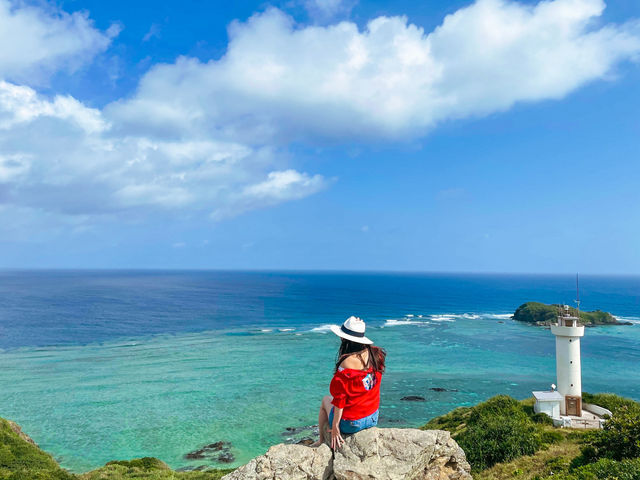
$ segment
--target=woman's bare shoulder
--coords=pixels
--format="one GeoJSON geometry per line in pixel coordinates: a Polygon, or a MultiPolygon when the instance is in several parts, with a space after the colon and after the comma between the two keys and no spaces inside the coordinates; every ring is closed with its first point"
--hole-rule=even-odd
{"type": "Polygon", "coordinates": [[[362,363],[359,358],[355,355],[350,355],[341,362],[340,367],[344,368],[355,369],[362,369],[362,363]]]}

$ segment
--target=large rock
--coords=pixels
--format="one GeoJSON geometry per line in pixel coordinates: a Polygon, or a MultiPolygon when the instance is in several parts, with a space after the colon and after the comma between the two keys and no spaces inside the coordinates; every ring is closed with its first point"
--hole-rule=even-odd
{"type": "Polygon", "coordinates": [[[337,480],[383,479],[387,480],[404,479],[447,480],[470,479],[470,466],[466,460],[464,452],[450,436],[449,432],[437,430],[398,429],[394,428],[387,429],[371,428],[345,439],[345,445],[334,453],[333,472],[337,480]]]}
{"type": "Polygon", "coordinates": [[[458,480],[471,479],[470,468],[463,451],[445,430],[387,429],[371,428],[349,436],[345,436],[345,444],[334,453],[324,444],[317,448],[312,448],[301,445],[288,445],[282,444],[271,447],[265,455],[253,459],[249,463],[223,478],[223,480],[249,479],[264,480],[371,480],[376,479],[393,480],[400,479],[419,480],[458,480]]]}
{"type": "Polygon", "coordinates": [[[329,447],[324,444],[317,448],[313,448],[302,445],[292,444],[279,444],[270,448],[265,455],[254,458],[247,464],[237,469],[233,472],[223,477],[223,480],[238,480],[242,479],[269,480],[309,480],[313,479],[324,480],[332,479],[332,453],[329,447]]]}

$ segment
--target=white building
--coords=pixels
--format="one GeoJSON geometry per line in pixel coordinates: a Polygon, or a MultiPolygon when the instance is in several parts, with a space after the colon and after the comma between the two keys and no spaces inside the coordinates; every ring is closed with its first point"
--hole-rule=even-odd
{"type": "Polygon", "coordinates": [[[563,400],[562,394],[554,390],[552,391],[534,391],[533,394],[536,401],[534,405],[534,409],[535,413],[544,413],[553,418],[560,418],[560,404],[563,400]]]}

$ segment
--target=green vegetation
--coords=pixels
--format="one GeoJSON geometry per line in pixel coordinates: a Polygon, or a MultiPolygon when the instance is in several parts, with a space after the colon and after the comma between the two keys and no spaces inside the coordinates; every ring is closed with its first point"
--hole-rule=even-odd
{"type": "Polygon", "coordinates": [[[596,462],[579,467],[569,471],[564,470],[546,478],[543,480],[636,480],[640,479],[640,458],[630,460],[618,461],[607,459],[601,459],[596,462]]]}
{"type": "Polygon", "coordinates": [[[477,406],[472,410],[466,423],[466,428],[458,437],[458,442],[465,452],[470,463],[478,471],[492,466],[499,462],[509,461],[518,457],[535,453],[542,446],[541,431],[525,412],[518,401],[508,396],[497,396],[477,406]]]}
{"type": "Polygon", "coordinates": [[[19,430],[16,425],[11,423],[4,419],[0,419],[0,480],[72,480],[73,476],[61,469],[51,456],[41,450],[34,444],[19,435],[19,430]]]}
{"type": "Polygon", "coordinates": [[[0,480],[217,480],[234,469],[182,472],[172,471],[163,461],[149,457],[127,461],[113,461],[98,469],[87,473],[78,475],[72,474],[61,468],[50,455],[44,452],[29,440],[27,436],[21,433],[18,426],[0,417],[0,480]]]}
{"type": "MultiPolygon", "coordinates": [[[[559,438],[553,435],[544,435],[544,424],[533,422],[534,414],[530,403],[523,403],[504,395],[499,395],[470,408],[459,408],[446,415],[432,420],[423,427],[423,429],[444,429],[449,431],[465,452],[474,472],[484,470],[500,462],[507,462],[525,455],[531,455],[546,445],[557,442],[559,438]]],[[[541,420],[536,416],[537,422],[541,420]]]]}
{"type": "Polygon", "coordinates": [[[508,462],[499,463],[490,468],[474,473],[474,480],[504,480],[508,479],[529,480],[539,480],[551,475],[555,478],[555,474],[567,471],[573,458],[580,454],[579,438],[582,436],[582,432],[577,433],[567,429],[558,429],[557,432],[563,439],[537,451],[535,454],[523,456],[508,462]]]}
{"type": "Polygon", "coordinates": [[[640,480],[640,403],[611,394],[593,394],[583,393],[583,402],[599,405],[612,411],[613,417],[606,422],[604,430],[590,430],[554,429],[541,415],[533,413],[533,399],[518,401],[507,396],[496,396],[474,407],[462,407],[432,420],[422,428],[427,429],[436,428],[448,430],[466,452],[476,480],[505,480],[514,478],[524,480],[640,480]]]}
{"type": "Polygon", "coordinates": [[[618,461],[640,459],[640,404],[632,400],[612,395],[586,395],[593,402],[600,400],[614,415],[606,421],[603,429],[591,432],[585,439],[581,455],[572,461],[574,466],[581,466],[596,462],[609,466],[614,465],[610,462],[599,462],[603,460],[609,460],[618,461]]]}
{"type": "Polygon", "coordinates": [[[96,470],[76,476],[77,480],[187,480],[217,480],[228,473],[234,470],[233,469],[184,472],[176,472],[172,470],[163,462],[155,458],[149,457],[139,459],[135,459],[130,461],[113,461],[96,470]]]}
{"type": "MultiPolygon", "coordinates": [[[[537,302],[528,302],[518,307],[513,316],[514,320],[540,325],[547,325],[556,324],[560,309],[564,308],[560,305],[549,305],[537,302]]],[[[610,313],[599,310],[588,312],[581,311],[579,317],[582,324],[587,326],[604,325],[624,325],[627,323],[618,322],[610,313]]],[[[569,311],[572,316],[577,316],[579,312],[575,309],[570,307],[569,311]]]]}
{"type": "Polygon", "coordinates": [[[626,407],[631,410],[636,410],[640,409],[640,403],[628,398],[618,396],[610,393],[592,394],[583,391],[582,398],[583,402],[597,405],[609,410],[614,414],[622,407],[626,407]]]}

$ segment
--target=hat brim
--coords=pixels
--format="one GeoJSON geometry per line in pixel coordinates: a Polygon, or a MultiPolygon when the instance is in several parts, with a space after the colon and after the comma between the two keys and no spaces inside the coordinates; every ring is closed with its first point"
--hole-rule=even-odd
{"type": "Polygon", "coordinates": [[[369,345],[375,343],[366,337],[358,337],[347,334],[341,330],[340,326],[336,325],[331,325],[330,328],[333,333],[342,338],[358,343],[369,345]]]}

